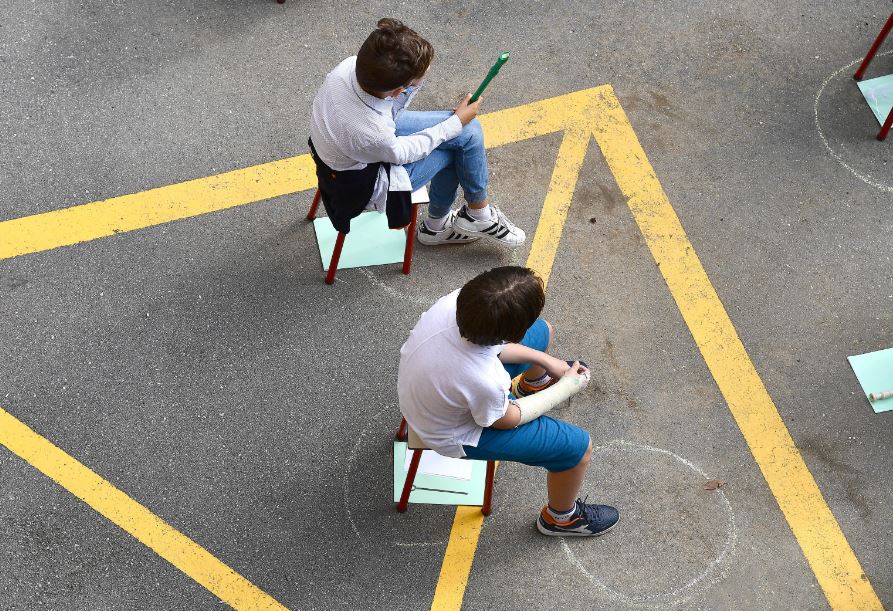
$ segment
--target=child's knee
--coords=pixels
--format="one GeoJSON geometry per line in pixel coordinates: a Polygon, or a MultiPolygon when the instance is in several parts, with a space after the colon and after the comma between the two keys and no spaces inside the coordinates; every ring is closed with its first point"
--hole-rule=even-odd
{"type": "Polygon", "coordinates": [[[554,328],[548,320],[543,319],[543,321],[546,325],[548,330],[548,338],[546,351],[548,352],[551,348],[554,338],[554,328]]]}
{"type": "Polygon", "coordinates": [[[462,136],[466,141],[466,146],[479,146],[483,147],[484,143],[483,130],[477,118],[475,118],[463,127],[462,136]]]}
{"type": "Polygon", "coordinates": [[[592,455],[592,448],[593,450],[592,442],[590,437],[588,442],[588,446],[586,451],[583,455],[578,463],[578,466],[582,466],[587,465],[590,463],[592,455]]]}

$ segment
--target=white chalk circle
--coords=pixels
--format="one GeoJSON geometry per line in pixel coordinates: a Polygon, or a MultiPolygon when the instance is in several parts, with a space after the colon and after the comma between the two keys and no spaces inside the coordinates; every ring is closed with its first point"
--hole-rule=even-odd
{"type": "Polygon", "coordinates": [[[376,547],[414,547],[445,546],[450,529],[455,513],[455,506],[410,504],[406,513],[398,513],[393,498],[393,443],[395,434],[400,422],[400,411],[394,403],[377,412],[361,431],[348,456],[342,481],[342,496],[345,513],[351,529],[361,546],[368,546],[371,539],[376,547]]]}
{"type": "MultiPolygon", "coordinates": [[[[889,139],[884,142],[877,141],[876,136],[880,128],[852,77],[855,66],[861,62],[860,58],[839,69],[823,82],[815,97],[814,106],[815,127],[822,142],[830,156],[861,181],[884,192],[893,192],[893,183],[889,180],[893,172],[893,164],[883,164],[883,160],[890,158],[893,145],[889,139]],[[837,117],[850,116],[853,112],[862,113],[871,120],[870,126],[865,133],[855,134],[841,121],[833,121],[822,112],[820,118],[820,108],[824,99],[834,108],[837,117]]],[[[893,54],[893,50],[876,55],[872,65],[877,66],[877,58],[893,54]]]]}
{"type": "Polygon", "coordinates": [[[677,607],[725,576],[733,555],[737,533],[732,507],[722,488],[710,491],[704,490],[703,484],[711,478],[693,463],[667,450],[622,440],[615,440],[594,450],[587,478],[588,486],[598,491],[598,498],[589,502],[614,502],[622,514],[620,523],[609,533],[597,539],[562,539],[561,544],[568,560],[595,588],[595,596],[627,607],[660,609],[677,607]]]}

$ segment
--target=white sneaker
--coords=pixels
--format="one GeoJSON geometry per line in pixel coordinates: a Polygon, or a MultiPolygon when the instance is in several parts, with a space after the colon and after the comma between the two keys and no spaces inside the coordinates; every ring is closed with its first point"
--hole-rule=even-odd
{"type": "Polygon", "coordinates": [[[456,210],[450,210],[448,217],[442,230],[436,231],[429,229],[424,220],[418,225],[416,239],[421,243],[428,246],[434,246],[446,244],[462,244],[472,242],[480,239],[476,236],[470,236],[456,230],[454,226],[456,218],[456,210]]]}
{"type": "Polygon", "coordinates": [[[490,220],[476,220],[469,212],[466,204],[459,211],[453,226],[455,230],[471,236],[481,237],[497,241],[511,247],[519,246],[525,242],[526,237],[524,231],[516,226],[495,206],[491,204],[492,216],[490,220]]]}

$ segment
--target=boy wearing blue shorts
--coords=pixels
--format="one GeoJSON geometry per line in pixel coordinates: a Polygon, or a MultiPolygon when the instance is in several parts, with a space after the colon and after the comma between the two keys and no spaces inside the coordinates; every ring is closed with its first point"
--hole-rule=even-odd
{"type": "Polygon", "coordinates": [[[577,498],[591,457],[592,445],[588,432],[543,414],[586,386],[590,371],[578,362],[570,364],[547,354],[552,338],[552,325],[539,317],[545,302],[543,282],[531,269],[508,265],[480,274],[462,287],[437,301],[421,318],[402,347],[398,378],[399,407],[408,424],[430,448],[445,456],[483,460],[514,461],[547,469],[547,502],[536,522],[539,532],[552,536],[590,536],[604,534],[618,522],[619,512],[608,505],[585,504],[577,498]]]}

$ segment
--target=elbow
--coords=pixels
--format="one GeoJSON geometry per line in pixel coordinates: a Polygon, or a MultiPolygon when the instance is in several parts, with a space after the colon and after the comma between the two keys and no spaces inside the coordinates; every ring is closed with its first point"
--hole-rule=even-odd
{"type": "Polygon", "coordinates": [[[508,430],[516,428],[520,424],[521,418],[521,413],[517,406],[510,404],[510,405],[505,414],[499,419],[490,425],[491,428],[502,430],[508,430]]]}

